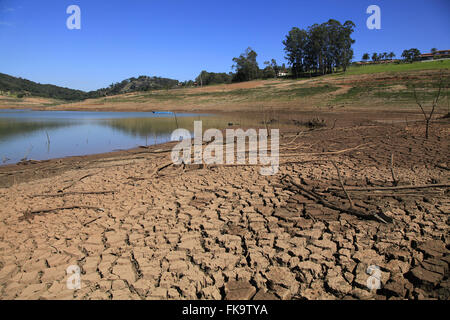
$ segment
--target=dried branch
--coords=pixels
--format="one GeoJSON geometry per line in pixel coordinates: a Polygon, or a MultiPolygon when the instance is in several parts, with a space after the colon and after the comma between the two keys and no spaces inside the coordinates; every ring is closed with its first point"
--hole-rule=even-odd
{"type": "Polygon", "coordinates": [[[392,219],[388,217],[383,214],[382,213],[383,217],[377,213],[367,214],[355,209],[351,208],[343,208],[333,204],[327,201],[315,192],[311,190],[308,190],[300,184],[295,182],[290,176],[284,175],[281,180],[285,180],[287,176],[291,178],[287,182],[293,185],[306,194],[311,198],[312,198],[317,202],[328,208],[339,211],[348,213],[364,219],[376,220],[380,222],[385,223],[392,222],[392,219]]]}
{"type": "MultiPolygon", "coordinates": [[[[385,187],[359,187],[347,188],[347,191],[361,191],[382,190],[398,190],[413,189],[434,188],[449,188],[450,184],[428,184],[424,185],[411,185],[405,186],[385,187]]],[[[338,190],[340,189],[335,187],[331,187],[326,190],[338,190]]]]}
{"type": "Polygon", "coordinates": [[[337,172],[339,181],[342,188],[347,198],[348,199],[350,204],[350,208],[353,208],[354,206],[353,202],[350,196],[347,192],[345,188],[344,183],[343,183],[339,168],[333,160],[331,160],[331,161],[337,172]]]}
{"type": "Polygon", "coordinates": [[[98,194],[105,194],[118,192],[115,190],[108,190],[106,191],[102,191],[82,192],[75,192],[77,191],[71,192],[62,192],[54,194],[37,194],[29,196],[32,198],[37,197],[60,197],[68,195],[79,195],[98,194]]]}
{"type": "Polygon", "coordinates": [[[397,186],[399,181],[396,177],[394,169],[394,157],[393,153],[391,153],[390,168],[393,181],[393,185],[396,186],[397,186]]]}
{"type": "Polygon", "coordinates": [[[22,217],[19,218],[19,221],[27,220],[29,222],[30,219],[34,219],[34,216],[38,214],[51,212],[63,210],[80,209],[90,209],[103,212],[106,211],[102,208],[92,206],[80,205],[74,205],[72,206],[68,206],[44,209],[34,210],[30,211],[30,210],[24,212],[22,217]]]}

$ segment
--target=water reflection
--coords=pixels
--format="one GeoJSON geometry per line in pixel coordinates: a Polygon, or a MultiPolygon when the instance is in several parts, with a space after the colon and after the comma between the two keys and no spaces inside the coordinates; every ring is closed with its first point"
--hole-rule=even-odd
{"type": "Polygon", "coordinates": [[[178,114],[168,113],[136,112],[95,112],[73,111],[42,111],[20,110],[0,110],[0,163],[8,164],[27,159],[43,160],[52,158],[108,152],[119,149],[127,149],[143,145],[148,145],[162,143],[169,141],[171,133],[177,128],[184,128],[193,131],[194,120],[202,120],[204,130],[208,128],[225,128],[233,119],[203,114],[203,115],[183,113],[178,114]]]}
{"type": "Polygon", "coordinates": [[[201,120],[204,129],[213,128],[221,129],[227,126],[229,122],[225,119],[212,116],[207,116],[203,115],[199,116],[195,116],[181,117],[177,114],[177,118],[173,117],[167,118],[133,118],[111,119],[102,122],[102,124],[122,131],[128,134],[144,138],[169,134],[178,128],[183,128],[192,132],[194,127],[194,121],[201,120]]]}

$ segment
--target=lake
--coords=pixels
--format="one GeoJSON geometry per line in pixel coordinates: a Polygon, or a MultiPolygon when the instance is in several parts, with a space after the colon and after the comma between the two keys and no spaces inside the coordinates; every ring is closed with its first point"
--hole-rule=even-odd
{"type": "Polygon", "coordinates": [[[229,121],[220,117],[206,114],[198,114],[178,113],[174,114],[170,112],[101,112],[79,111],[45,111],[0,109],[0,164],[6,164],[17,163],[23,159],[44,160],[52,158],[100,153],[149,145],[164,143],[170,140],[171,133],[178,127],[187,129],[192,132],[194,120],[203,120],[203,128],[224,128],[229,121]]]}

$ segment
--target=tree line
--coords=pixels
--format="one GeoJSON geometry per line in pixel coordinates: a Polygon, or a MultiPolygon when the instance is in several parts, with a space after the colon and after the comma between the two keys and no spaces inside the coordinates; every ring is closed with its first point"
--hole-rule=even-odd
{"type": "Polygon", "coordinates": [[[179,86],[179,81],[167,78],[143,76],[129,78],[119,82],[111,84],[110,86],[93,91],[86,92],[81,90],[76,90],[49,84],[42,84],[29,80],[0,73],[0,94],[12,94],[20,98],[28,96],[38,96],[47,98],[58,99],[69,101],[78,101],[90,98],[95,98],[131,92],[167,89],[175,88],[179,86]]]}
{"type": "Polygon", "coordinates": [[[332,19],[322,24],[315,24],[307,28],[306,30],[295,27],[291,29],[283,42],[285,47],[284,49],[287,54],[286,58],[291,66],[293,75],[297,77],[304,73],[326,74],[335,72],[336,70],[341,69],[345,72],[353,57],[353,53],[352,44],[356,41],[350,37],[354,31],[355,25],[352,21],[347,21],[343,24],[336,20],[332,19]]]}
{"type": "Polygon", "coordinates": [[[327,22],[310,26],[305,30],[297,27],[293,27],[282,42],[283,43],[289,68],[283,63],[281,66],[273,59],[264,62],[264,68],[260,68],[256,60],[257,54],[250,46],[239,56],[232,59],[233,63],[232,68],[234,72],[217,74],[202,71],[196,79],[197,85],[237,82],[248,81],[256,79],[262,79],[275,78],[282,74],[283,75],[289,71],[296,78],[307,75],[308,76],[331,73],[341,69],[345,71],[350,64],[353,57],[352,44],[356,41],[351,38],[351,34],[354,32],[355,24],[351,21],[347,21],[343,24],[336,20],[330,18],[327,22]]]}
{"type": "MultiPolygon", "coordinates": [[[[396,56],[394,52],[386,53],[388,52],[385,52],[381,53],[373,53],[370,57],[370,53],[364,53],[362,57],[362,61],[365,62],[372,60],[372,62],[377,62],[382,61],[391,60],[396,56]]],[[[410,63],[421,60],[420,59],[421,53],[419,49],[415,48],[410,48],[412,49],[406,49],[402,51],[401,57],[403,58],[403,62],[407,62],[410,63]]],[[[437,48],[433,48],[429,51],[433,54],[437,53],[437,48]]]]}
{"type": "Polygon", "coordinates": [[[71,89],[49,84],[41,84],[29,80],[0,73],[0,93],[11,93],[20,98],[27,96],[37,96],[71,101],[84,99],[87,97],[85,91],[71,89]]]}

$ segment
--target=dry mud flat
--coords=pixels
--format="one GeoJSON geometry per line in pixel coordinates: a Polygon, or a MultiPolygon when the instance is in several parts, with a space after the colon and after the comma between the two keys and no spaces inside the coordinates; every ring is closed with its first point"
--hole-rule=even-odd
{"type": "MultiPolygon", "coordinates": [[[[169,160],[169,154],[144,149],[139,152],[82,161],[48,177],[27,177],[27,181],[17,182],[0,189],[0,298],[5,299],[405,299],[450,299],[448,214],[450,210],[449,187],[429,187],[430,184],[448,185],[449,123],[435,123],[429,141],[424,140],[422,126],[404,127],[381,124],[309,131],[297,136],[295,132],[284,132],[281,142],[280,172],[273,176],[261,176],[257,166],[171,166],[160,168],[169,160]],[[68,290],[66,269],[70,264],[81,267],[81,290],[68,290]],[[367,268],[371,265],[379,266],[381,286],[380,290],[369,290],[367,268]],[[398,186],[429,185],[425,188],[371,189],[393,186],[390,155],[394,153],[394,171],[398,186]],[[354,209],[361,217],[349,213],[349,200],[341,189],[336,169],[330,159],[338,166],[354,209]],[[372,219],[374,212],[388,222],[372,219]],[[334,210],[323,203],[334,205],[334,210]]],[[[33,163],[22,169],[33,173],[33,163]]],[[[2,171],[0,178],[6,181],[7,172],[2,171]]]]}

